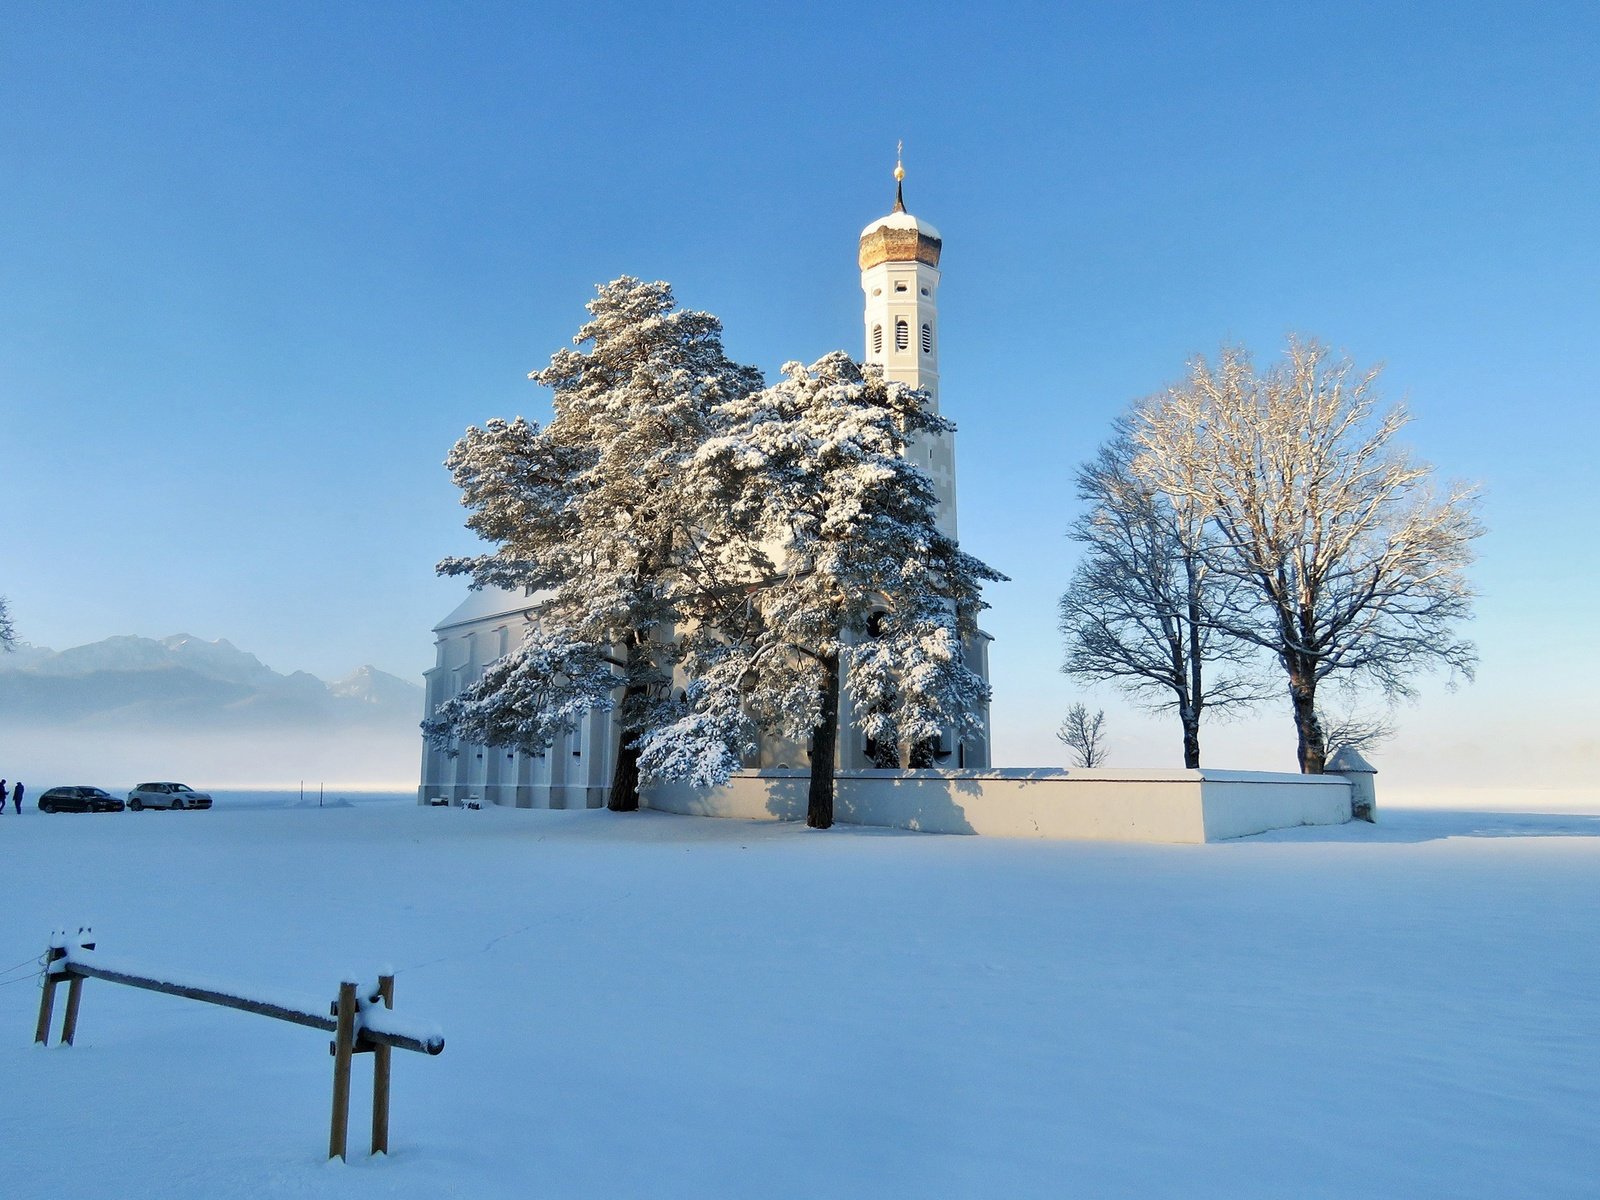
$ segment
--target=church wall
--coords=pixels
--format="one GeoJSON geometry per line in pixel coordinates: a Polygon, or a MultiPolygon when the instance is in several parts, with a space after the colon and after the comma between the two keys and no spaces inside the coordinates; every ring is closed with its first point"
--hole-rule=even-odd
{"type": "MultiPolygon", "coordinates": [[[[604,805],[617,741],[608,714],[589,713],[577,735],[560,737],[546,750],[532,755],[502,747],[460,746],[455,755],[429,745],[424,748],[418,802],[424,804],[438,797],[457,804],[471,797],[488,804],[528,808],[596,808],[604,805]]],[[[525,609],[519,606],[514,612],[489,613],[475,619],[437,629],[436,666],[424,674],[429,713],[478,680],[487,665],[518,645],[525,609]]]]}

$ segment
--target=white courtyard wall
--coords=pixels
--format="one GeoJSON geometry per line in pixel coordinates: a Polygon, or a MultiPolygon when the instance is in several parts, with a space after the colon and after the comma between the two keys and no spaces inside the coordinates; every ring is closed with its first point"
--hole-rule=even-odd
{"type": "MultiPolygon", "coordinates": [[[[932,832],[1003,837],[1195,844],[1299,825],[1336,824],[1350,820],[1350,784],[1343,777],[1201,770],[1073,770],[1049,768],[958,771],[845,771],[836,776],[835,816],[840,822],[932,832]]],[[[804,819],[808,781],[804,770],[741,771],[721,787],[709,789],[674,783],[650,784],[643,791],[643,802],[651,808],[684,814],[752,819],[804,819]]]]}

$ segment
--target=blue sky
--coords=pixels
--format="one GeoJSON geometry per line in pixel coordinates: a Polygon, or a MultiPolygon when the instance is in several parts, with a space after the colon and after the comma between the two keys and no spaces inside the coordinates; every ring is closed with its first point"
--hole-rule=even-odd
{"type": "MultiPolygon", "coordinates": [[[[1237,341],[1270,358],[1294,330],[1387,365],[1387,393],[1413,406],[1412,444],[1443,473],[1484,484],[1478,685],[1452,695],[1430,687],[1389,752],[1400,780],[1515,781],[1585,787],[1596,758],[1596,571],[1589,547],[1600,333],[1600,9],[1593,5],[1105,4],[1000,7],[811,5],[776,15],[753,6],[531,5],[5,6],[0,53],[0,438],[0,583],[23,638],[59,648],[119,633],[225,636],[278,669],[340,675],[362,662],[413,678],[431,662],[431,626],[459,596],[432,563],[470,547],[442,459],[464,426],[497,415],[545,416],[549,398],[524,377],[570,339],[594,284],[624,273],[673,281],[682,302],[722,316],[731,353],[766,370],[838,347],[861,353],[855,235],[890,204],[894,141],[905,138],[908,204],[944,232],[942,402],[957,423],[962,541],[1015,579],[992,592],[997,749],[1009,763],[1062,761],[1050,732],[1080,689],[1060,675],[1054,604],[1071,571],[1072,474],[1125,404],[1181,374],[1186,357],[1237,341]]],[[[1284,715],[1271,710],[1216,734],[1218,765],[1289,767],[1294,745],[1284,715]]],[[[1176,734],[1104,693],[1121,765],[1178,760],[1176,734]]]]}

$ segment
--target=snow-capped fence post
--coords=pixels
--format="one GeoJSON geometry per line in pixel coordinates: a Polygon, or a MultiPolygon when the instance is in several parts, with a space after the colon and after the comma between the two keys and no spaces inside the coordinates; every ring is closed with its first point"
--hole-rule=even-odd
{"type": "MultiPolygon", "coordinates": [[[[35,1043],[47,1045],[54,1006],[55,988],[65,979],[68,983],[68,1000],[63,1022],[61,1042],[69,1046],[74,1039],[81,994],[82,979],[57,965],[68,956],[68,936],[63,930],[53,933],[45,956],[39,1017],[36,1028],[35,1043]]],[[[78,949],[93,950],[92,931],[80,926],[75,939],[78,949]]]]}
{"type": "MultiPolygon", "coordinates": [[[[379,1043],[374,1048],[371,1154],[388,1153],[389,1101],[391,1069],[391,1047],[379,1043]]],[[[385,1009],[393,1009],[394,978],[392,974],[381,974],[379,978],[375,1001],[380,999],[385,1009]]]]}
{"type": "Polygon", "coordinates": [[[46,953],[40,1003],[40,1007],[36,1031],[35,1043],[48,1045],[49,1032],[53,1013],[55,988],[63,978],[52,970],[55,963],[66,956],[65,948],[53,941],[46,953]]]}
{"type": "Polygon", "coordinates": [[[346,1159],[351,1062],[355,1046],[357,1004],[356,995],[357,985],[354,980],[347,979],[341,983],[338,1000],[330,1008],[337,1021],[334,1042],[330,1047],[335,1059],[329,1150],[329,1158],[346,1159]]]}
{"type": "Polygon", "coordinates": [[[42,993],[35,1042],[48,1046],[56,985],[66,981],[70,992],[60,1041],[69,1046],[74,1037],[83,980],[93,978],[250,1012],[336,1034],[329,1048],[335,1062],[328,1157],[346,1157],[352,1056],[369,1052],[374,1055],[372,1153],[388,1153],[391,1051],[396,1048],[434,1055],[442,1053],[445,1039],[432,1024],[398,1019],[392,1014],[394,975],[386,971],[370,991],[361,990],[353,979],[341,983],[338,1000],[326,1006],[304,997],[259,999],[207,980],[174,978],[170,973],[157,976],[99,955],[89,930],[80,929],[75,939],[59,932],[53,935],[43,961],[42,993]]]}

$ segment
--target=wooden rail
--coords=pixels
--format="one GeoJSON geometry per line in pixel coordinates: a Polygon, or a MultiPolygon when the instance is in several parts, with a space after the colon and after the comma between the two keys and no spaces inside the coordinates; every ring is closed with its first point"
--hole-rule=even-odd
{"type": "Polygon", "coordinates": [[[207,982],[160,978],[99,958],[90,931],[81,928],[74,939],[56,934],[47,953],[35,1042],[48,1046],[56,986],[65,981],[69,986],[60,1042],[70,1046],[75,1039],[83,980],[92,978],[243,1011],[334,1033],[329,1049],[335,1059],[329,1157],[346,1157],[351,1061],[355,1054],[372,1052],[374,1059],[371,1153],[387,1153],[392,1049],[408,1050],[433,1056],[442,1053],[445,1039],[435,1031],[409,1028],[392,1016],[394,982],[392,974],[379,975],[377,987],[360,996],[356,982],[345,980],[326,1014],[304,1004],[259,998],[207,982]]]}

